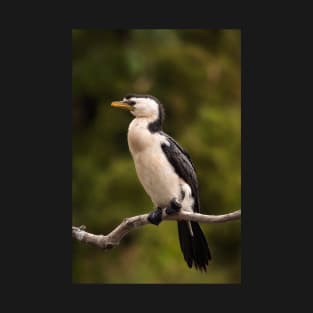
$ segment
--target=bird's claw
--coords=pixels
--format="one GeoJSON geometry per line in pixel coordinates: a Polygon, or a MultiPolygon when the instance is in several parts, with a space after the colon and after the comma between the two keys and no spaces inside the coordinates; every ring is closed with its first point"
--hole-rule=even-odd
{"type": "Polygon", "coordinates": [[[165,213],[169,215],[174,214],[179,212],[181,208],[182,207],[180,203],[177,202],[175,198],[173,198],[170,203],[168,207],[166,208],[165,213]]]}
{"type": "Polygon", "coordinates": [[[149,214],[147,220],[148,218],[148,220],[151,224],[158,225],[161,223],[162,219],[162,210],[161,208],[157,208],[157,209],[149,214]]]}

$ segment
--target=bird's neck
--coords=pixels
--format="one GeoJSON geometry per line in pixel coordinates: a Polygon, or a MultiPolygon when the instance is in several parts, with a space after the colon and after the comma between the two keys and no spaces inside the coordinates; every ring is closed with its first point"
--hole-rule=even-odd
{"type": "Polygon", "coordinates": [[[153,118],[141,117],[136,117],[130,124],[128,130],[128,143],[130,150],[133,155],[149,147],[152,143],[152,138],[153,134],[149,129],[149,124],[151,124],[154,120],[153,118]]]}

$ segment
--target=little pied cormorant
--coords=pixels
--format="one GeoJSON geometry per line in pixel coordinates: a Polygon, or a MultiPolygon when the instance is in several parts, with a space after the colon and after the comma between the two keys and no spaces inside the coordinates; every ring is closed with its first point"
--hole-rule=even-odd
{"type": "MultiPolygon", "coordinates": [[[[112,102],[111,106],[128,110],[135,117],[130,124],[128,130],[128,145],[135,164],[135,168],[139,179],[145,190],[156,207],[156,210],[150,213],[148,219],[153,224],[158,225],[162,219],[162,208],[168,214],[174,214],[180,210],[192,212],[200,212],[198,184],[197,178],[192,160],[186,151],[172,138],[161,130],[164,119],[164,111],[163,106],[158,99],[150,95],[128,94],[120,101],[112,102]]],[[[191,221],[178,221],[178,229],[180,246],[185,260],[190,268],[194,265],[196,269],[202,270],[206,271],[207,266],[211,256],[207,241],[198,223],[191,221]]]]}

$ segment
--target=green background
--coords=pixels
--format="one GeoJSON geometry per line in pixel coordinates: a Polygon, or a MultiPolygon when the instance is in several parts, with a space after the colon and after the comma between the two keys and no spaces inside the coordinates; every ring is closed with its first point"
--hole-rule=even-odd
{"type": "MultiPolygon", "coordinates": [[[[166,113],[164,130],[178,141],[190,154],[197,171],[200,189],[201,212],[205,214],[224,214],[241,208],[241,45],[240,30],[185,30],[148,30],[72,30],[72,222],[74,226],[86,225],[89,232],[106,234],[119,224],[123,218],[146,213],[154,209],[137,178],[127,144],[127,129],[132,117],[128,112],[111,108],[110,103],[114,100],[119,100],[128,93],[144,93],[154,95],[163,103],[166,113]]],[[[202,228],[209,243],[213,257],[206,274],[187,267],[179,247],[176,223],[165,221],[158,226],[148,225],[129,233],[116,248],[104,251],[98,248],[74,241],[72,245],[72,283],[241,283],[241,222],[237,221],[219,224],[202,224],[202,228]]]]}

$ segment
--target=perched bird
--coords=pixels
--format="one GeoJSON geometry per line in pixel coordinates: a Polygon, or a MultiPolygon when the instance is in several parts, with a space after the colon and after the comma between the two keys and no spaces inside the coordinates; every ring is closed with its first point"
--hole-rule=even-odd
{"type": "MultiPolygon", "coordinates": [[[[127,110],[135,117],[130,124],[128,130],[128,146],[134,161],[135,167],[139,180],[155,206],[156,210],[150,213],[148,219],[150,223],[157,225],[162,221],[162,210],[165,209],[166,214],[174,214],[181,210],[191,212],[200,212],[198,184],[197,178],[192,160],[186,151],[172,138],[162,131],[162,127],[164,119],[164,110],[163,106],[158,99],[150,95],[128,94],[120,101],[111,102],[111,106],[127,110]]],[[[185,260],[190,268],[193,266],[197,269],[206,271],[211,255],[207,241],[198,223],[191,221],[178,221],[178,230],[180,246],[185,260]]]]}

